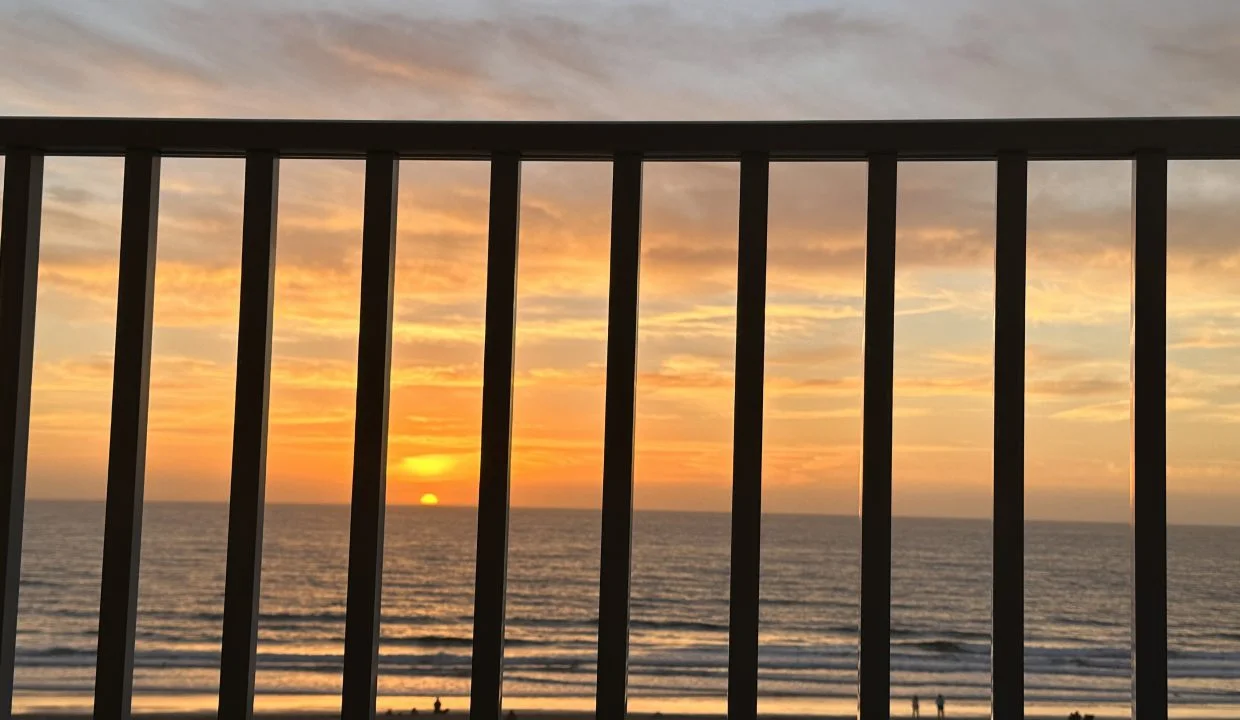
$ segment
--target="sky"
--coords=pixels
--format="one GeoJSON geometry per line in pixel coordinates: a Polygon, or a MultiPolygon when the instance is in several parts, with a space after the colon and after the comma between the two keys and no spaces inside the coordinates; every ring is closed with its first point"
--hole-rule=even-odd
{"type": "MultiPolygon", "coordinates": [[[[0,114],[423,119],[872,119],[1236,114],[1240,108],[1240,6],[1233,2],[740,2],[729,0],[420,3],[324,0],[272,2],[138,0],[35,2],[0,3],[0,114]]],[[[1029,191],[1027,429],[1027,513],[1031,518],[1124,521],[1128,516],[1130,163],[1031,163],[1029,191]]],[[[900,515],[989,517],[991,498],[994,164],[906,162],[899,170],[893,510],[900,515]]],[[[857,513],[865,167],[856,163],[809,163],[772,167],[765,410],[764,507],[771,512],[857,513]]],[[[637,411],[636,502],[639,508],[728,510],[730,495],[738,173],[734,164],[649,164],[645,176],[637,411]]],[[[523,173],[512,488],[517,506],[598,507],[601,495],[610,177],[606,163],[527,163],[523,173]]],[[[484,163],[404,162],[401,168],[388,485],[389,503],[412,503],[431,492],[448,504],[472,504],[477,496],[488,173],[484,163]]],[[[360,162],[284,161],[281,170],[267,498],[271,502],[347,502],[351,477],[362,189],[360,162]]],[[[163,164],[146,491],[149,500],[224,500],[227,496],[237,324],[242,180],[241,161],[168,159],[163,164]]],[[[105,484],[119,225],[121,160],[52,158],[46,167],[28,490],[34,498],[103,498],[105,484]]],[[[1168,368],[1170,521],[1240,524],[1240,163],[1174,162],[1170,170],[1168,368]]]]}

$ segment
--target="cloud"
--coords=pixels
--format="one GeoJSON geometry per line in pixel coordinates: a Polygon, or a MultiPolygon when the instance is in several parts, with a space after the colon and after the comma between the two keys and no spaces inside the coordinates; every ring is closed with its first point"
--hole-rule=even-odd
{"type": "Polygon", "coordinates": [[[1221,326],[1212,323],[1186,330],[1179,335],[1179,339],[1172,341],[1168,347],[1174,349],[1198,349],[1211,350],[1228,349],[1240,347],[1240,328],[1221,326]]]}
{"type": "MultiPolygon", "coordinates": [[[[0,13],[0,113],[414,118],[797,119],[1235,113],[1239,7],[1227,1],[1195,3],[1191,12],[1154,2],[1042,3],[1035,7],[952,0],[931,6],[888,0],[817,7],[783,1],[758,7],[734,1],[442,5],[277,0],[271,3],[122,0],[106,6],[70,0],[52,5],[17,2],[0,13]]],[[[666,486],[715,487],[728,476],[735,320],[738,173],[734,164],[650,164],[646,167],[638,377],[642,470],[666,486]]],[[[767,325],[769,445],[773,476],[804,487],[854,471],[860,364],[866,196],[864,163],[806,164],[772,168],[767,325]]],[[[519,472],[546,483],[593,471],[601,422],[607,316],[610,173],[606,164],[537,163],[524,167],[517,370],[519,472]]],[[[285,162],[281,171],[273,386],[273,498],[347,486],[356,351],[362,190],[361,163],[285,162]]],[[[1082,422],[1116,421],[1127,394],[1126,335],[1130,309],[1130,167],[1115,163],[1035,163],[1030,174],[1028,395],[1040,419],[1096,440],[1082,422]]],[[[988,406],[991,391],[994,165],[933,162],[900,167],[898,261],[900,334],[897,414],[920,434],[900,452],[951,456],[990,446],[972,427],[950,428],[937,417],[988,406]]],[[[485,163],[402,163],[393,382],[393,445],[410,454],[474,457],[477,445],[488,207],[485,163]]],[[[240,162],[169,160],[164,167],[156,311],[157,341],[153,421],[167,444],[204,427],[222,433],[230,420],[242,194],[240,162]]],[[[42,427],[83,434],[106,425],[119,217],[118,161],[49,161],[41,278],[37,409],[42,427]]],[[[1239,173],[1234,165],[1176,164],[1171,168],[1171,406],[1179,422],[1231,421],[1240,414],[1240,381],[1230,371],[1240,293],[1239,173]]]]}
{"type": "Polygon", "coordinates": [[[1079,377],[1071,378],[1045,379],[1027,383],[1027,390],[1028,395],[1043,396],[1050,398],[1074,398],[1123,394],[1128,393],[1129,385],[1126,380],[1106,378],[1079,377]]]}
{"type": "Polygon", "coordinates": [[[1055,419],[1093,422],[1114,422],[1127,421],[1131,418],[1130,405],[1127,401],[1119,401],[1094,404],[1076,407],[1054,413],[1050,416],[1055,419]]]}
{"type": "Polygon", "coordinates": [[[739,2],[644,3],[440,6],[362,2],[347,6],[281,2],[259,6],[233,1],[169,5],[143,0],[123,0],[104,9],[84,2],[10,5],[4,15],[0,60],[23,58],[23,74],[8,78],[9,103],[54,111],[89,103],[149,114],[208,111],[248,115],[314,115],[548,117],[868,117],[1213,113],[1235,101],[1229,70],[1236,56],[1233,40],[1240,13],[1225,1],[1195,3],[1191,14],[1155,2],[1043,3],[1034,8],[967,1],[926,6],[890,1],[809,9],[790,2],[769,4],[759,13],[739,2]],[[100,83],[116,67],[124,72],[100,83]]]}

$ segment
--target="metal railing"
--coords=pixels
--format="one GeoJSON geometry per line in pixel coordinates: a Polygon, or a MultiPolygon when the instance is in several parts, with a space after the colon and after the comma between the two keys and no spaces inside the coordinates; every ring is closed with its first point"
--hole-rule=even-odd
{"type": "Polygon", "coordinates": [[[738,720],[757,717],[763,390],[769,165],[772,161],[865,160],[869,165],[864,314],[859,715],[866,720],[889,718],[890,654],[893,344],[897,173],[901,160],[976,160],[997,162],[995,318],[992,712],[997,719],[1023,716],[1024,327],[1027,162],[1034,159],[1133,159],[1132,383],[1133,713],[1139,720],[1165,720],[1167,713],[1166,505],[1166,217],[1168,160],[1240,158],[1240,118],[1068,120],[741,123],[392,122],[0,118],[0,147],[6,156],[0,258],[0,452],[3,634],[0,644],[0,708],[11,709],[27,456],[43,167],[45,155],[105,155],[125,157],[115,355],[94,716],[100,720],[127,718],[130,714],[142,508],[160,161],[163,156],[246,158],[237,377],[219,702],[220,717],[249,718],[253,709],[270,373],[278,171],[280,158],[365,158],[365,186],[357,392],[342,703],[344,718],[373,718],[376,699],[398,174],[400,159],[475,159],[491,164],[475,606],[470,717],[497,720],[501,706],[508,527],[520,177],[522,160],[608,160],[613,166],[596,717],[617,720],[626,714],[633,496],[634,404],[642,174],[644,161],[738,161],[741,169],[727,714],[738,720]]]}

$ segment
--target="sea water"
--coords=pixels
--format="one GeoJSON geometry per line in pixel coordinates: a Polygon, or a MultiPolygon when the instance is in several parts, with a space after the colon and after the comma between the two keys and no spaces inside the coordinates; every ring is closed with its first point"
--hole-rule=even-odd
{"type": "MultiPolygon", "coordinates": [[[[1124,525],[1031,522],[1025,534],[1026,698],[1030,708],[1122,715],[1130,699],[1130,530],[1124,525]]],[[[759,687],[763,712],[834,713],[855,709],[860,536],[857,517],[767,514],[763,520],[759,687]]],[[[640,710],[722,711],[726,692],[729,532],[728,514],[639,511],[635,515],[630,675],[631,707],[640,710]]],[[[892,706],[906,709],[914,693],[931,713],[933,696],[943,693],[951,707],[983,712],[989,695],[991,550],[989,521],[896,518],[893,525],[892,706]]],[[[600,517],[597,510],[512,510],[503,693],[511,707],[591,710],[596,671],[600,517]]],[[[471,656],[476,516],[472,507],[389,507],[386,524],[379,689],[383,704],[405,707],[405,699],[443,696],[451,707],[466,708],[471,656]]],[[[217,683],[226,547],[227,505],[150,503],[145,507],[135,662],[135,706],[211,708],[217,683]]],[[[331,707],[340,690],[347,567],[348,507],[272,505],[266,511],[257,683],[258,698],[281,698],[282,706],[331,707]]],[[[84,708],[93,688],[103,519],[103,503],[33,501],[27,508],[17,648],[19,706],[84,708]]],[[[1240,527],[1172,527],[1169,531],[1170,701],[1177,715],[1240,715],[1240,527]]]]}

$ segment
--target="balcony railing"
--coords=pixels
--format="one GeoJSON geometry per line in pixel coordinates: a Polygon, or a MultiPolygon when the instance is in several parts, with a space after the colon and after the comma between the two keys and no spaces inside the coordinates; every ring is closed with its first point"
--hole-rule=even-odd
{"type": "Polygon", "coordinates": [[[114,372],[94,714],[100,720],[130,716],[144,475],[160,164],[162,157],[245,157],[245,178],[238,357],[219,703],[220,717],[249,718],[253,709],[270,373],[278,173],[280,158],[365,158],[365,187],[356,414],[342,703],[344,718],[373,718],[376,699],[398,172],[401,159],[470,159],[491,163],[475,605],[470,718],[497,720],[501,707],[511,448],[516,274],[521,163],[525,160],[607,160],[613,165],[596,717],[617,720],[626,714],[633,496],[634,404],[642,175],[644,161],[732,161],[741,163],[727,714],[738,720],[757,717],[763,391],[769,166],[772,161],[865,160],[869,169],[865,273],[859,711],[864,720],[888,719],[890,692],[893,343],[897,176],[901,160],[995,160],[997,167],[995,290],[992,713],[997,719],[1023,716],[1024,361],[1027,165],[1030,160],[1121,159],[1134,161],[1132,245],[1132,705],[1139,720],[1167,718],[1166,447],[1166,252],[1168,159],[1240,159],[1240,118],[968,121],[737,123],[390,122],[0,118],[0,143],[5,159],[0,284],[0,451],[3,633],[0,643],[0,705],[7,717],[12,700],[29,425],[44,156],[53,154],[125,157],[114,372]]]}

